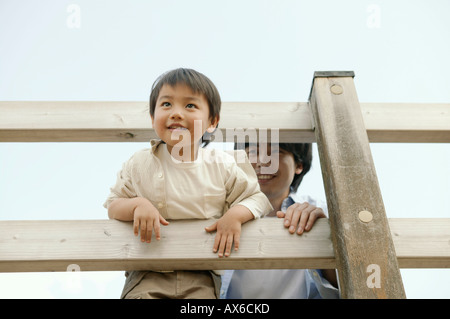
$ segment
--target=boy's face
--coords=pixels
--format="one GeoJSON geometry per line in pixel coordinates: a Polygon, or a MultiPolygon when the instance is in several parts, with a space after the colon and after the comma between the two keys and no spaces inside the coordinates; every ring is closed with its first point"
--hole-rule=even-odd
{"type": "Polygon", "coordinates": [[[154,115],[152,118],[152,124],[158,137],[162,139],[167,145],[170,153],[175,145],[182,147],[190,147],[192,151],[198,146],[205,131],[212,133],[217,125],[218,119],[211,120],[209,114],[209,106],[205,94],[195,93],[187,86],[183,84],[179,84],[172,86],[165,84],[160,91],[156,103],[154,115]]]}
{"type": "Polygon", "coordinates": [[[277,146],[271,148],[271,144],[267,144],[267,151],[262,151],[265,149],[258,146],[250,146],[245,149],[252,165],[256,172],[261,190],[271,201],[275,199],[284,199],[290,194],[290,186],[295,175],[301,173],[303,169],[302,164],[296,164],[294,158],[293,154],[277,146]],[[279,161],[277,173],[269,174],[262,174],[261,169],[264,166],[271,166],[271,160],[278,160],[279,161]]]}

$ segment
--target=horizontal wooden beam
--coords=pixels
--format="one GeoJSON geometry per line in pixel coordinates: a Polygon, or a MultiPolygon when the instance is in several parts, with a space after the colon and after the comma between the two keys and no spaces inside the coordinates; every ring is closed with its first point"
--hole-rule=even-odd
{"type": "MultiPolygon", "coordinates": [[[[206,233],[203,228],[212,223],[207,220],[192,220],[172,221],[169,226],[163,227],[161,241],[152,240],[150,244],[142,243],[133,235],[131,223],[113,220],[15,221],[0,221],[0,272],[35,272],[64,271],[78,268],[82,271],[111,271],[141,269],[168,270],[177,269],[241,269],[334,268],[336,264],[331,239],[328,219],[319,219],[311,231],[300,236],[289,234],[282,224],[282,219],[264,218],[243,224],[240,249],[227,258],[219,258],[212,250],[215,234],[206,233]]],[[[448,244],[450,240],[450,219],[389,219],[390,226],[399,264],[403,268],[450,268],[450,252],[448,244]]]]}
{"type": "MultiPolygon", "coordinates": [[[[0,142],[145,142],[156,136],[151,126],[147,102],[112,102],[90,101],[0,101],[0,142]]],[[[450,142],[450,104],[378,103],[361,103],[361,109],[370,142],[411,142],[446,143],[450,142]]],[[[279,137],[281,142],[316,142],[309,103],[291,102],[223,102],[219,126],[223,139],[232,135],[236,128],[250,129],[279,129],[279,137]]]]}

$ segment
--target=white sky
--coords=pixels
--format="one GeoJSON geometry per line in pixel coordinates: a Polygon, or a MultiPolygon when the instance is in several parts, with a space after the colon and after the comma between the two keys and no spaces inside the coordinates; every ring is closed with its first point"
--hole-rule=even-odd
{"type": "MultiPolygon", "coordinates": [[[[445,0],[417,1],[264,1],[260,0],[244,1],[22,1],[0,0],[0,100],[68,100],[147,101],[152,82],[163,72],[179,66],[194,68],[210,77],[216,84],[224,101],[307,101],[314,71],[325,70],[353,70],[360,102],[411,102],[450,103],[449,59],[450,53],[450,2],[445,0]],[[79,11],[81,19],[72,19],[74,13],[72,3],[79,11]]],[[[103,219],[108,217],[102,204],[123,162],[138,149],[148,147],[145,143],[0,143],[0,219],[103,219]]],[[[388,217],[450,217],[448,200],[450,192],[450,144],[370,144],[388,217]]],[[[123,272],[82,272],[78,273],[36,273],[0,274],[0,298],[118,298],[124,283],[123,272]]],[[[421,270],[415,269],[401,269],[407,298],[450,298],[450,269],[421,270]]],[[[298,191],[325,200],[318,156],[315,148],[313,168],[298,191]]]]}

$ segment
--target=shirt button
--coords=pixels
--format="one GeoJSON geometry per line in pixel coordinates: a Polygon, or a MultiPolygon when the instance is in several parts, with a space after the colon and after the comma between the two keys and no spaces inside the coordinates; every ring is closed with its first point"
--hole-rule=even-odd
{"type": "Polygon", "coordinates": [[[158,176],[159,178],[163,178],[163,174],[161,173],[159,173],[158,176]]]}
{"type": "Polygon", "coordinates": [[[159,202],[157,206],[159,207],[157,208],[161,208],[160,209],[164,207],[164,203],[160,202],[160,204],[159,202]]]}

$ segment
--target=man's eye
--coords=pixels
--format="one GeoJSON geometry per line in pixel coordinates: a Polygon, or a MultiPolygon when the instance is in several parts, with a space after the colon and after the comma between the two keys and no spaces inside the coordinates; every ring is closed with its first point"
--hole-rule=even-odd
{"type": "Polygon", "coordinates": [[[280,150],[278,149],[272,149],[271,152],[271,154],[280,154],[280,150]]]}

